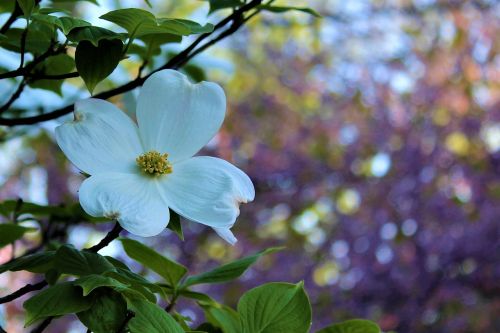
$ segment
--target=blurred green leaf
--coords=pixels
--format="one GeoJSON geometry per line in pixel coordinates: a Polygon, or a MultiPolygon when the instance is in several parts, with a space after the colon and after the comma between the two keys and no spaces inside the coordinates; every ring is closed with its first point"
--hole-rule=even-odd
{"type": "Polygon", "coordinates": [[[44,7],[46,8],[42,8],[38,9],[37,13],[44,14],[59,13],[63,13],[68,15],[72,13],[71,12],[65,9],[60,8],[56,8],[44,7]]]}
{"type": "Polygon", "coordinates": [[[172,210],[170,210],[170,220],[168,225],[167,228],[173,231],[180,239],[184,241],[184,237],[181,223],[179,214],[178,214],[172,210]]]}
{"type": "Polygon", "coordinates": [[[319,333],[380,333],[381,331],[377,324],[367,320],[358,319],[354,319],[339,323],[328,326],[316,332],[319,333]]]}
{"type": "MultiPolygon", "coordinates": [[[[135,293],[148,300],[153,302],[156,301],[156,297],[152,291],[159,294],[163,295],[164,291],[158,286],[150,282],[141,276],[135,273],[128,270],[117,268],[116,271],[110,271],[105,273],[105,276],[108,276],[122,283],[131,286],[127,290],[135,291],[135,293]]],[[[122,290],[122,293],[126,294],[126,292],[122,290]]]]}
{"type": "Polygon", "coordinates": [[[153,56],[158,55],[162,52],[160,46],[169,43],[176,43],[181,42],[182,38],[181,36],[167,33],[161,34],[152,34],[144,35],[138,38],[144,42],[145,46],[134,44],[130,45],[127,53],[132,54],[138,54],[141,58],[146,60],[151,58],[153,56]]]}
{"type": "Polygon", "coordinates": [[[192,285],[206,283],[219,283],[229,281],[239,277],[253,264],[262,256],[268,254],[273,253],[282,249],[283,248],[270,248],[263,251],[257,253],[251,256],[246,257],[232,262],[228,264],[218,267],[211,271],[188,277],[184,283],[183,282],[182,288],[188,287],[192,285]]]}
{"type": "Polygon", "coordinates": [[[96,48],[101,40],[114,40],[118,39],[123,41],[127,36],[126,34],[116,33],[110,30],[99,27],[93,26],[76,27],[70,31],[67,36],[69,40],[73,42],[78,43],[82,41],[88,41],[92,43],[96,48]]]}
{"type": "Polygon", "coordinates": [[[78,313],[77,315],[81,322],[93,333],[100,333],[119,332],[122,325],[126,318],[127,308],[127,304],[122,296],[118,293],[107,288],[103,288],[96,292],[93,298],[92,306],[87,310],[78,313]]]}
{"type": "MultiPolygon", "coordinates": [[[[46,52],[49,48],[51,44],[51,41],[55,39],[55,32],[54,28],[44,23],[40,25],[40,22],[32,22],[29,26],[28,32],[26,36],[25,48],[25,52],[36,54],[40,54],[46,52]]],[[[21,52],[21,42],[24,29],[13,28],[8,30],[5,35],[8,39],[0,40],[0,46],[8,50],[19,53],[21,52]]]]}
{"type": "Polygon", "coordinates": [[[209,14],[221,9],[230,8],[235,8],[240,6],[244,4],[244,2],[240,0],[206,0],[208,1],[210,6],[209,13],[209,14]]]}
{"type": "Polygon", "coordinates": [[[110,287],[118,291],[125,289],[130,285],[122,283],[111,277],[96,274],[92,274],[80,278],[74,281],[76,286],[80,286],[83,290],[83,296],[87,296],[93,291],[98,288],[105,287],[110,287]]]}
{"type": "Polygon", "coordinates": [[[235,333],[242,332],[242,329],[239,315],[236,311],[229,307],[224,305],[217,306],[203,306],[206,318],[210,321],[209,322],[222,329],[223,333],[235,333]]]}
{"type": "Polygon", "coordinates": [[[143,35],[167,33],[177,35],[187,35],[212,31],[214,27],[210,24],[203,26],[195,22],[181,19],[157,18],[151,13],[145,10],[136,8],[127,8],[125,9],[120,9],[109,12],[101,16],[100,18],[114,23],[128,31],[131,38],[143,36],[143,35]]]}
{"type": "Polygon", "coordinates": [[[187,268],[176,262],[161,255],[155,251],[139,242],[131,239],[120,238],[124,249],[128,256],[144,265],[145,267],[149,268],[165,279],[172,287],[175,287],[180,280],[187,272],[187,268]]]}
{"type": "MultiPolygon", "coordinates": [[[[35,67],[34,72],[36,74],[51,75],[55,75],[66,74],[72,71],[75,67],[75,63],[73,58],[66,54],[60,54],[49,58],[35,67]]],[[[32,88],[37,88],[52,91],[62,96],[61,85],[62,87],[63,80],[49,80],[43,79],[30,82],[29,85],[32,88]]]]}
{"type": "Polygon", "coordinates": [[[93,274],[100,274],[115,269],[113,265],[107,261],[104,257],[98,254],[84,250],[80,251],[69,245],[63,245],[57,250],[55,258],[55,266],[61,273],[82,276],[93,274]]]}
{"type": "Polygon", "coordinates": [[[25,233],[34,231],[38,230],[36,228],[24,227],[20,225],[14,224],[8,223],[10,224],[0,224],[0,248],[5,246],[23,237],[25,233]]]}
{"type": "Polygon", "coordinates": [[[104,39],[99,41],[97,47],[93,45],[90,41],[82,41],[77,45],[75,56],[76,67],[80,75],[84,81],[89,91],[92,93],[96,85],[110,75],[120,62],[122,55],[123,43],[118,39],[108,40],[104,39]]]}
{"type": "Polygon", "coordinates": [[[21,8],[25,17],[30,17],[31,14],[35,6],[35,0],[17,0],[18,3],[20,8],[21,8]]]}
{"type": "Polygon", "coordinates": [[[97,5],[98,5],[98,1],[96,0],[52,0],[52,3],[57,3],[72,2],[85,1],[93,3],[97,5]]]}
{"type": "Polygon", "coordinates": [[[32,15],[32,19],[35,21],[41,22],[52,25],[58,28],[66,35],[68,35],[70,31],[76,28],[87,27],[92,25],[88,22],[78,18],[70,17],[58,17],[51,15],[38,13],[32,15]]]}
{"type": "Polygon", "coordinates": [[[306,13],[319,18],[322,16],[314,10],[310,8],[306,7],[283,6],[262,5],[258,6],[259,9],[277,13],[282,13],[290,11],[298,11],[306,13]]]}
{"type": "Polygon", "coordinates": [[[295,285],[287,283],[269,283],[255,288],[245,293],[240,300],[238,304],[238,312],[241,318],[242,333],[252,333],[256,332],[265,333],[285,332],[304,333],[309,332],[311,324],[311,308],[309,300],[301,282],[295,285]]]}
{"type": "Polygon", "coordinates": [[[55,251],[46,251],[48,252],[37,253],[30,255],[20,257],[0,266],[0,274],[6,271],[19,271],[24,270],[35,273],[45,273],[54,267],[54,263],[55,251]]]}
{"type": "Polygon", "coordinates": [[[80,312],[89,309],[92,305],[92,299],[89,297],[85,297],[82,295],[81,288],[74,286],[73,282],[64,282],[52,286],[40,292],[26,301],[23,305],[26,311],[25,326],[28,326],[40,319],[48,317],[80,312]]]}
{"type": "Polygon", "coordinates": [[[184,331],[181,327],[166,311],[155,304],[144,300],[136,299],[128,299],[129,309],[133,311],[135,315],[130,321],[128,325],[131,333],[145,333],[143,332],[152,333],[184,333],[184,331]]]}

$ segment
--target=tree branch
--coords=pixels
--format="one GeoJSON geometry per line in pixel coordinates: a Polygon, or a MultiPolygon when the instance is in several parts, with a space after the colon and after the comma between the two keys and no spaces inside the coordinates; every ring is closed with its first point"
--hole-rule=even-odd
{"type": "Polygon", "coordinates": [[[22,11],[17,2],[16,0],[14,9],[13,11],[8,19],[0,29],[0,33],[4,34],[16,20],[21,14],[22,16],[22,11]]]}
{"type": "MultiPolygon", "coordinates": [[[[181,67],[196,55],[235,32],[247,20],[242,17],[245,12],[255,8],[262,3],[262,0],[253,0],[237,9],[233,13],[216,24],[212,32],[200,35],[195,41],[184,50],[172,58],[164,65],[144,77],[136,79],[116,88],[96,94],[93,98],[106,99],[129,91],[142,85],[149,76],[158,71],[164,69],[177,69],[181,67]],[[233,20],[233,24],[214,39],[204,44],[197,49],[196,48],[200,43],[233,20]]],[[[41,122],[54,119],[72,112],[74,108],[74,103],[65,107],[55,110],[51,112],[38,115],[20,118],[0,118],[0,125],[8,126],[27,125],[35,124],[41,122]]]]}
{"type": "Polygon", "coordinates": [[[22,80],[17,89],[10,98],[4,105],[0,107],[0,114],[9,109],[9,108],[14,102],[14,101],[18,99],[24,89],[26,85],[26,80],[22,80]]]}
{"type": "Polygon", "coordinates": [[[44,329],[48,327],[49,323],[50,324],[54,317],[48,317],[38,326],[31,331],[31,333],[39,333],[43,332],[44,329]]]}
{"type": "MultiPolygon", "coordinates": [[[[14,300],[30,292],[42,289],[49,284],[44,280],[33,285],[29,284],[10,294],[6,296],[0,298],[0,305],[14,300]]],[[[96,253],[100,250],[108,245],[115,239],[119,236],[120,232],[124,229],[117,222],[111,231],[97,244],[85,250],[96,253]]]]}

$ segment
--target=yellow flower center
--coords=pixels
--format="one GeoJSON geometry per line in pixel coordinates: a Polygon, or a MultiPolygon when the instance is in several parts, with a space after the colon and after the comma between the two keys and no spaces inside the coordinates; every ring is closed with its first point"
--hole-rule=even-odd
{"type": "Polygon", "coordinates": [[[136,161],[140,169],[147,174],[155,176],[172,173],[172,165],[168,161],[168,154],[161,154],[156,151],[150,151],[144,154],[143,154],[136,158],[136,161]]]}

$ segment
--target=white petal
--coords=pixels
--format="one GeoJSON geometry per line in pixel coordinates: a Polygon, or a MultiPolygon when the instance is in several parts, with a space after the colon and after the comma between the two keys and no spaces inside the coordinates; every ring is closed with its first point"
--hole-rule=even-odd
{"type": "Polygon", "coordinates": [[[91,174],[106,172],[131,172],[136,166],[135,158],[143,152],[138,133],[137,127],[130,118],[114,105],[106,101],[95,99],[87,99],[75,103],[75,120],[57,127],[55,132],[57,143],[72,163],[87,174],[91,174]]]}
{"type": "Polygon", "coordinates": [[[79,192],[79,196],[80,202],[83,208],[89,215],[97,217],[105,216],[113,219],[117,219],[122,227],[133,234],[144,237],[157,235],[165,229],[169,221],[169,208],[162,200],[159,194],[157,181],[138,174],[112,173],[93,175],[84,181],[79,192]]]}
{"type": "Polygon", "coordinates": [[[229,228],[213,228],[216,233],[222,238],[229,243],[229,244],[234,245],[237,241],[236,237],[235,237],[229,228]]]}
{"type": "Polygon", "coordinates": [[[160,180],[161,188],[164,199],[174,211],[189,219],[212,227],[225,236],[221,236],[230,242],[235,241],[224,229],[228,229],[234,224],[239,212],[239,202],[253,201],[255,192],[252,182],[245,173],[226,161],[211,157],[194,157],[173,165],[173,172],[160,180]]]}
{"type": "Polygon", "coordinates": [[[155,150],[162,153],[168,153],[170,161],[174,162],[183,160],[192,156],[208,143],[219,129],[223,121],[226,109],[226,100],[225,95],[221,87],[215,83],[205,82],[194,84],[182,73],[172,70],[163,70],[154,74],[146,80],[138,98],[137,111],[137,117],[141,139],[146,150],[155,150]]]}

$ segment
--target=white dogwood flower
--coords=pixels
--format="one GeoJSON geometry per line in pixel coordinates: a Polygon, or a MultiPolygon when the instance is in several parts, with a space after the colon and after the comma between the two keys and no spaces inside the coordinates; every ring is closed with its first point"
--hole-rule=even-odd
{"type": "Polygon", "coordinates": [[[154,236],[164,230],[169,221],[169,208],[188,219],[211,227],[223,238],[231,244],[237,241],[230,230],[239,214],[239,203],[253,201],[255,194],[253,184],[246,174],[228,162],[214,157],[194,156],[218,131],[224,119],[226,108],[225,94],[220,86],[212,82],[191,83],[185,75],[173,70],[162,70],[147,79],[140,92],[137,105],[137,124],[116,106],[103,100],[89,99],[75,103],[74,120],[56,128],[57,143],[72,163],[91,176],[84,181],[79,191],[79,200],[84,210],[92,216],[98,217],[102,216],[117,220],[125,230],[140,236],[154,236]]]}

